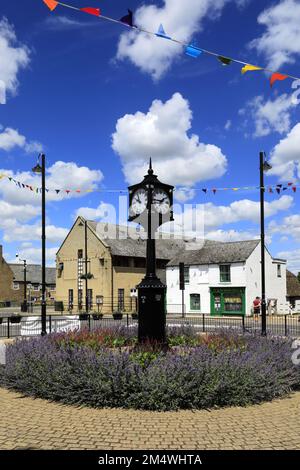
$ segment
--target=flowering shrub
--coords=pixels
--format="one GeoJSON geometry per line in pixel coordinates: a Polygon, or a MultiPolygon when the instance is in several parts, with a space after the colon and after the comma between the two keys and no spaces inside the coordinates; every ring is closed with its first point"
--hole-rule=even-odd
{"type": "MultiPolygon", "coordinates": [[[[136,332],[129,333],[117,331],[102,330],[91,336],[86,332],[55,334],[40,338],[22,339],[7,348],[7,363],[3,373],[3,380],[6,387],[18,390],[27,395],[59,401],[64,403],[97,407],[118,407],[155,410],[197,409],[237,405],[242,406],[280,397],[299,387],[300,381],[299,369],[291,362],[291,346],[289,341],[250,336],[241,337],[234,333],[224,333],[203,337],[191,347],[183,344],[165,351],[158,349],[155,345],[133,348],[113,348],[115,339],[122,337],[129,343],[134,340],[136,332]],[[95,337],[101,338],[101,346],[94,344],[95,337]]],[[[169,335],[173,338],[184,336],[182,331],[174,331],[169,335]]],[[[194,332],[187,332],[187,338],[192,339],[197,337],[194,332]]]]}

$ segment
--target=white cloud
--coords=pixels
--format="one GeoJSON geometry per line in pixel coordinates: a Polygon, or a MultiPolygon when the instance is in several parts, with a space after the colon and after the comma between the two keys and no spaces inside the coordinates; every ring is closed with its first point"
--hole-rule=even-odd
{"type": "Polygon", "coordinates": [[[13,219],[17,220],[21,222],[25,222],[37,216],[39,212],[39,208],[35,206],[28,204],[12,204],[4,200],[0,200],[0,214],[1,212],[0,228],[7,224],[7,220],[11,220],[13,219]]]}
{"type": "MultiPolygon", "coordinates": [[[[19,256],[27,261],[28,264],[37,264],[41,265],[42,255],[41,248],[37,247],[31,247],[25,248],[25,247],[19,252],[19,256]]],[[[47,248],[46,251],[46,265],[49,267],[55,267],[56,263],[56,254],[59,249],[59,245],[55,247],[47,248]]],[[[16,258],[9,259],[6,255],[6,261],[12,263],[16,263],[16,258]]]]}
{"type": "Polygon", "coordinates": [[[287,268],[296,274],[300,271],[300,249],[294,249],[296,250],[285,251],[279,252],[277,255],[278,258],[286,259],[287,261],[287,268]]]}
{"type": "Polygon", "coordinates": [[[261,137],[266,136],[273,132],[281,134],[288,132],[291,125],[291,114],[292,110],[295,106],[292,97],[285,94],[278,96],[273,100],[271,98],[264,101],[264,97],[260,95],[255,97],[246,104],[246,107],[240,110],[239,114],[246,117],[246,122],[247,124],[249,115],[253,119],[255,128],[253,135],[253,137],[261,137]]]}
{"type": "Polygon", "coordinates": [[[232,122],[231,120],[227,120],[225,124],[224,128],[226,131],[230,130],[230,129],[232,126],[232,122]]]}
{"type": "Polygon", "coordinates": [[[268,232],[272,234],[278,233],[282,236],[287,237],[292,237],[295,241],[300,242],[300,215],[294,214],[284,217],[282,221],[279,223],[275,221],[271,221],[268,226],[268,232]]]}
{"type": "Polygon", "coordinates": [[[28,153],[42,152],[43,147],[39,142],[33,141],[27,141],[26,137],[20,134],[19,131],[8,127],[4,129],[0,124],[0,150],[6,151],[10,151],[17,147],[22,148],[28,153]]]}
{"type": "MultiPolygon", "coordinates": [[[[286,180],[290,180],[294,178],[297,171],[297,167],[300,161],[300,155],[299,151],[300,147],[300,123],[297,123],[291,130],[286,137],[281,140],[274,148],[271,153],[271,158],[270,160],[273,167],[270,173],[280,176],[286,180]]],[[[298,177],[299,175],[299,169],[298,171],[298,177]]]]}
{"type": "Polygon", "coordinates": [[[29,49],[24,45],[18,45],[16,35],[13,26],[11,26],[5,17],[0,22],[0,74],[1,88],[0,95],[0,104],[5,104],[6,100],[6,93],[9,92],[14,95],[16,94],[19,82],[17,77],[20,69],[25,68],[28,66],[30,59],[29,49]]]}
{"type": "MultiPolygon", "coordinates": [[[[233,229],[227,230],[217,229],[219,230],[215,230],[207,232],[205,238],[211,240],[223,242],[231,242],[247,240],[260,239],[260,234],[256,231],[241,231],[233,229]]],[[[269,243],[271,242],[271,238],[266,236],[266,242],[269,243]]]]}
{"type": "MultiPolygon", "coordinates": [[[[51,190],[47,194],[47,201],[59,201],[64,199],[77,198],[81,198],[87,194],[83,190],[96,189],[98,184],[103,180],[103,173],[99,170],[92,170],[84,166],[79,166],[73,162],[65,162],[59,161],[47,168],[46,177],[46,187],[51,190]],[[54,189],[69,189],[82,191],[81,193],[73,192],[68,194],[64,192],[57,194],[54,189]]],[[[0,193],[6,201],[12,204],[22,204],[27,203],[36,206],[40,206],[40,197],[35,193],[27,189],[18,188],[14,183],[5,178],[1,180],[0,193]]],[[[10,170],[0,169],[0,173],[3,173],[25,184],[35,187],[41,187],[41,179],[39,175],[35,175],[31,172],[20,172],[14,173],[10,170]]]]}
{"type": "Polygon", "coordinates": [[[275,70],[279,69],[282,64],[295,62],[295,56],[299,55],[300,51],[300,3],[296,0],[284,0],[264,10],[258,17],[258,23],[266,28],[265,32],[259,37],[255,39],[250,43],[250,47],[256,48],[258,52],[265,55],[268,61],[267,67],[275,70]]]}
{"type": "Polygon", "coordinates": [[[158,174],[161,180],[169,181],[176,185],[183,185],[191,188],[196,182],[222,176],[226,172],[227,161],[220,148],[214,145],[201,143],[198,136],[193,133],[190,137],[187,132],[191,129],[192,113],[188,101],[184,99],[180,93],[176,93],[165,103],[159,100],[154,100],[147,113],[138,112],[133,115],[128,113],[117,121],[116,130],[112,137],[112,148],[120,155],[126,180],[130,183],[138,181],[142,178],[147,169],[150,155],[153,160],[154,171],[158,174]]]}
{"type": "MultiPolygon", "coordinates": [[[[113,207],[112,205],[101,202],[99,206],[97,208],[83,207],[79,208],[75,213],[74,219],[75,218],[79,217],[77,216],[81,216],[83,217],[87,220],[92,220],[107,219],[111,213],[113,207]]],[[[116,211],[114,220],[112,220],[113,223],[117,223],[116,218],[116,211]]]]}
{"type": "MultiPolygon", "coordinates": [[[[31,241],[40,240],[42,235],[41,222],[33,225],[27,224],[22,224],[15,223],[15,225],[10,227],[9,230],[5,231],[3,239],[7,242],[31,240],[31,241]]],[[[48,243],[60,243],[64,240],[70,230],[52,225],[46,225],[46,237],[48,243]]]]}
{"type": "MultiPolygon", "coordinates": [[[[136,10],[135,15],[135,24],[144,29],[155,33],[162,22],[167,34],[174,37],[180,41],[189,42],[194,34],[203,30],[204,19],[208,18],[214,20],[220,17],[223,7],[232,0],[187,0],[183,2],[176,0],[163,0],[163,5],[159,7],[155,5],[143,5],[136,10]]],[[[182,47],[169,41],[154,37],[150,35],[130,31],[122,34],[118,46],[117,59],[128,59],[144,72],[148,73],[156,80],[160,78],[170,67],[173,62],[181,51],[182,47]]],[[[243,0],[236,0],[239,7],[243,6],[247,3],[243,0]]]]}
{"type": "MultiPolygon", "coordinates": [[[[211,239],[213,236],[220,237],[226,234],[233,237],[239,238],[236,230],[231,230],[227,231],[219,230],[221,226],[242,222],[250,222],[258,225],[260,218],[260,203],[252,200],[245,199],[236,201],[227,206],[218,206],[212,203],[198,204],[194,207],[190,205],[186,207],[183,213],[175,211],[174,217],[175,223],[178,227],[183,227],[184,233],[189,233],[194,230],[194,226],[198,224],[200,230],[204,230],[207,235],[208,233],[211,239]]],[[[292,205],[294,199],[290,196],[285,195],[271,202],[265,202],[265,218],[271,217],[282,211],[287,211],[292,205]]],[[[257,238],[248,230],[245,232],[239,232],[241,239],[251,238],[257,238]]]]}

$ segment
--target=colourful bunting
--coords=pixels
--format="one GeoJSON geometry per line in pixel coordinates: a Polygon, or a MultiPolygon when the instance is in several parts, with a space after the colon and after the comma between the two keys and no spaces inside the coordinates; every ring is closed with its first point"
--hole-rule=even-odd
{"type": "Polygon", "coordinates": [[[231,64],[232,63],[232,59],[226,57],[220,56],[217,57],[220,62],[221,62],[223,66],[227,66],[231,64]]]}
{"type": "Polygon", "coordinates": [[[213,193],[216,194],[217,189],[216,191],[215,187],[213,190],[212,188],[213,193]]]}
{"type": "Polygon", "coordinates": [[[134,27],[133,22],[133,13],[129,8],[128,11],[128,15],[123,16],[119,21],[125,24],[126,24],[131,27],[134,27]]]}
{"type": "Polygon", "coordinates": [[[164,28],[162,24],[160,24],[158,31],[156,34],[156,36],[161,37],[167,39],[171,39],[171,37],[166,35],[164,28]]]}
{"type": "Polygon", "coordinates": [[[57,7],[59,3],[57,1],[53,0],[43,0],[43,1],[48,7],[51,11],[54,11],[56,7],[57,7]]]}
{"type": "Polygon", "coordinates": [[[249,64],[248,64],[246,65],[241,69],[241,73],[244,74],[249,71],[263,70],[261,69],[263,68],[249,64]]]}
{"type": "Polygon", "coordinates": [[[296,187],[294,186],[293,185],[292,189],[295,194],[296,191],[296,187]]]}
{"type": "Polygon", "coordinates": [[[206,194],[207,193],[207,189],[204,188],[204,189],[201,190],[206,194]]]}
{"type": "Polygon", "coordinates": [[[99,8],[95,8],[88,7],[84,8],[80,8],[80,11],[99,17],[101,14],[101,12],[99,8]]]}
{"type": "Polygon", "coordinates": [[[196,58],[197,58],[202,54],[202,50],[194,46],[190,45],[186,47],[185,53],[190,56],[196,58]]]}
{"type": "Polygon", "coordinates": [[[280,193],[280,188],[277,187],[276,190],[279,195],[280,193]]]}
{"type": "Polygon", "coordinates": [[[289,76],[281,74],[276,72],[277,73],[273,73],[270,78],[270,86],[272,87],[274,83],[278,80],[284,80],[289,76]]]}

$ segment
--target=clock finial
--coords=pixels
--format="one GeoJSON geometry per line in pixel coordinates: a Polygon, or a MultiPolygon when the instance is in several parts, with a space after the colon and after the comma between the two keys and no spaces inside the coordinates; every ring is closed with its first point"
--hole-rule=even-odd
{"type": "Polygon", "coordinates": [[[152,162],[152,160],[150,156],[149,166],[148,173],[149,175],[153,175],[152,162]]]}

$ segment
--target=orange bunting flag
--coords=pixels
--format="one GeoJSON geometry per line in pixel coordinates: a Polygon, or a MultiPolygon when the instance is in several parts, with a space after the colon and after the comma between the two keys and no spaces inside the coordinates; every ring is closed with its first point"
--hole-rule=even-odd
{"type": "Polygon", "coordinates": [[[249,71],[263,70],[261,69],[263,68],[249,64],[248,64],[246,65],[241,69],[241,73],[244,74],[249,71]]]}
{"type": "Polygon", "coordinates": [[[287,75],[285,75],[275,72],[277,73],[273,73],[270,78],[270,86],[272,87],[274,83],[278,80],[282,80],[281,81],[286,79],[287,77],[288,79],[287,75]]]}
{"type": "Polygon", "coordinates": [[[81,8],[80,11],[96,16],[98,16],[98,18],[101,14],[101,12],[99,8],[95,8],[88,7],[84,8],[81,8]]]}
{"type": "Polygon", "coordinates": [[[55,10],[56,6],[57,7],[59,3],[57,1],[53,0],[43,0],[44,2],[48,7],[51,11],[55,10]]]}

